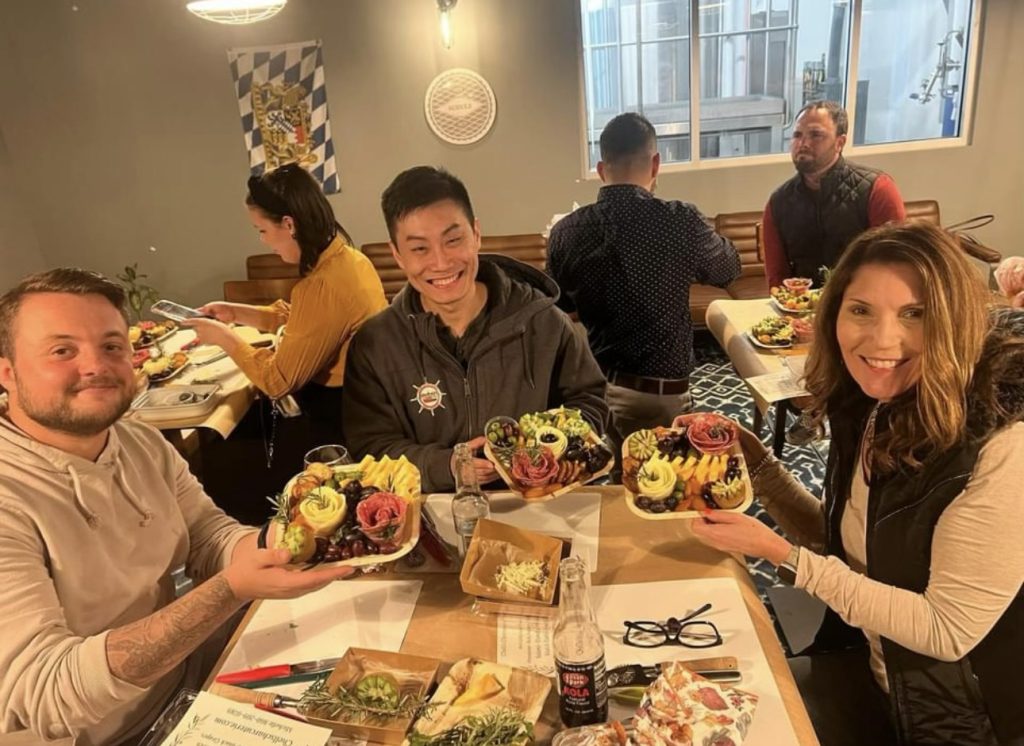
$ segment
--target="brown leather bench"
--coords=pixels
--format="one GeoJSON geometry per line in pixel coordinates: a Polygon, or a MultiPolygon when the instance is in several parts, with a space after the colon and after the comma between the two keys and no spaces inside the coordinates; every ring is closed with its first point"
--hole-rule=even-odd
{"type": "Polygon", "coordinates": [[[276,253],[250,255],[246,260],[247,279],[252,280],[290,278],[299,278],[299,268],[297,264],[286,264],[276,253]]]}
{"type": "Polygon", "coordinates": [[[300,278],[298,276],[291,278],[280,278],[225,281],[223,288],[224,301],[256,305],[268,305],[279,299],[289,301],[293,287],[297,284],[300,278]]]}
{"type": "Polygon", "coordinates": [[[704,328],[707,308],[716,299],[750,299],[766,297],[768,290],[763,260],[759,248],[759,228],[762,215],[760,211],[718,214],[714,219],[713,226],[716,232],[732,241],[740,257],[742,275],[725,289],[701,284],[693,285],[690,290],[690,310],[694,328],[704,328]]]}

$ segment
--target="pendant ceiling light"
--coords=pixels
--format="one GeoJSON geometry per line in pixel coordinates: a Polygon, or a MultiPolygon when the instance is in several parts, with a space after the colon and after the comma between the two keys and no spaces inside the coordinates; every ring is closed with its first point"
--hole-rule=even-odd
{"type": "Polygon", "coordinates": [[[249,24],[268,19],[280,12],[286,4],[288,0],[194,0],[186,5],[188,10],[203,19],[219,23],[234,25],[249,24]]]}
{"type": "Polygon", "coordinates": [[[442,42],[446,49],[450,49],[453,41],[453,33],[451,17],[453,8],[454,8],[458,0],[437,0],[437,3],[440,16],[440,26],[442,42]]]}

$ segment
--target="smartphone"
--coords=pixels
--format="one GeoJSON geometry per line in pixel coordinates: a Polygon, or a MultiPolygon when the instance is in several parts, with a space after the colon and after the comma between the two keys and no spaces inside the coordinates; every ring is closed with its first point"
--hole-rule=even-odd
{"type": "Polygon", "coordinates": [[[154,313],[177,322],[198,318],[209,318],[208,316],[195,309],[176,303],[166,300],[159,300],[151,306],[150,310],[154,313]]]}

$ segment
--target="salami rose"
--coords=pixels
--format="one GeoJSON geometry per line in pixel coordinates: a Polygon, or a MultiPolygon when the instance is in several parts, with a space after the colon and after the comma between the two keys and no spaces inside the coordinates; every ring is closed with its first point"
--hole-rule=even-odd
{"type": "Polygon", "coordinates": [[[558,471],[558,461],[547,447],[536,449],[522,449],[515,452],[512,459],[511,476],[521,485],[528,487],[537,487],[546,485],[554,478],[558,471]]]}
{"type": "Polygon", "coordinates": [[[371,539],[376,544],[381,544],[390,541],[400,530],[405,520],[407,509],[407,502],[401,497],[389,492],[376,492],[358,503],[356,510],[357,518],[360,528],[367,538],[371,539]]]}
{"type": "Polygon", "coordinates": [[[724,453],[738,440],[738,432],[733,422],[718,414],[709,413],[696,415],[686,423],[687,427],[687,437],[694,448],[703,453],[713,455],[724,453]]]}

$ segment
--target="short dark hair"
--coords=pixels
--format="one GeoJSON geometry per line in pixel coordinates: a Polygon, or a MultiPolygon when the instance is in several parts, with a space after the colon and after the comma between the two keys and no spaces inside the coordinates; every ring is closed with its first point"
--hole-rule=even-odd
{"type": "Polygon", "coordinates": [[[652,154],[656,147],[656,133],[652,124],[643,116],[633,111],[618,115],[610,120],[604,128],[600,137],[601,160],[613,166],[652,154]]]}
{"type": "Polygon", "coordinates": [[[476,220],[467,190],[462,181],[444,169],[427,166],[418,166],[406,170],[399,174],[382,193],[381,206],[391,242],[397,246],[396,237],[396,229],[398,221],[415,210],[446,200],[452,200],[460,207],[471,224],[476,220]]]}
{"type": "Polygon", "coordinates": [[[811,110],[823,109],[828,113],[835,125],[837,136],[844,135],[848,133],[848,116],[844,107],[837,102],[826,100],[815,100],[804,105],[797,114],[796,120],[805,112],[811,110]]]}
{"type": "Polygon", "coordinates": [[[50,270],[25,277],[16,286],[0,296],[0,357],[14,359],[14,324],[23,299],[29,295],[43,293],[64,293],[78,295],[98,294],[107,299],[121,314],[127,323],[126,293],[123,287],[98,273],[78,268],[65,267],[50,270]]]}
{"type": "Polygon", "coordinates": [[[291,163],[249,178],[246,205],[257,208],[266,218],[278,223],[286,216],[290,216],[295,224],[295,238],[301,249],[299,265],[300,274],[304,276],[315,266],[319,257],[339,232],[350,245],[353,240],[336,218],[330,204],[317,181],[300,165],[291,163]]]}

